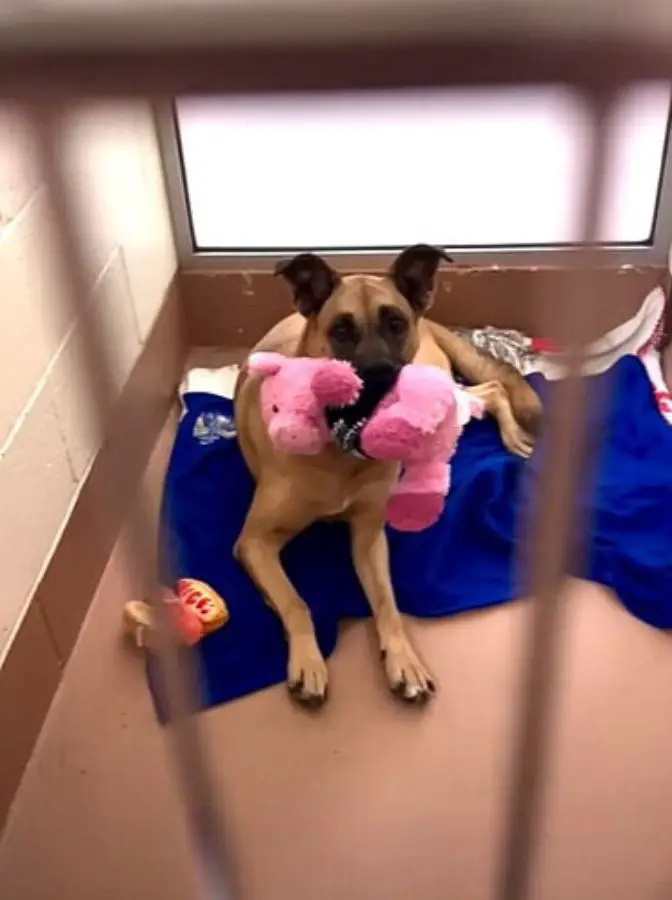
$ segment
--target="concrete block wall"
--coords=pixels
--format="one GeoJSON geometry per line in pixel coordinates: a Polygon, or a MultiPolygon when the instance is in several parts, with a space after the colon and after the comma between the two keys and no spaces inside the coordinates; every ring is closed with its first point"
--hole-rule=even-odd
{"type": "MultiPolygon", "coordinates": [[[[58,302],[64,289],[54,246],[51,215],[35,157],[29,125],[16,108],[0,109],[0,558],[2,562],[2,589],[0,593],[0,665],[101,440],[92,424],[84,380],[80,372],[81,338],[78,322],[63,314],[58,302]]],[[[75,110],[68,119],[66,149],[69,189],[73,192],[82,221],[82,237],[91,280],[89,302],[104,328],[112,351],[115,390],[122,390],[150,330],[177,265],[154,126],[149,105],[138,103],[75,110]]]]}

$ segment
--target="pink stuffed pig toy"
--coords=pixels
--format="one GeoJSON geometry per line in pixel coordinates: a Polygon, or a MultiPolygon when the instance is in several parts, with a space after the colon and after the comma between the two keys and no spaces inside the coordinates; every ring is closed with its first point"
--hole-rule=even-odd
{"type": "Polygon", "coordinates": [[[321,358],[287,357],[275,352],[254,352],[247,361],[247,372],[263,377],[260,389],[261,411],[270,437],[276,448],[285,453],[310,455],[319,453],[328,442],[330,437],[324,414],[325,406],[346,406],[355,402],[363,385],[350,364],[338,360],[321,358]]]}
{"type": "Polygon", "coordinates": [[[439,519],[450,484],[449,462],[464,426],[472,416],[480,418],[484,411],[482,402],[456,385],[450,374],[432,366],[415,364],[404,367],[394,387],[382,401],[361,434],[361,445],[364,452],[372,458],[400,461],[403,466],[402,476],[387,504],[386,515],[388,523],[398,530],[417,531],[425,529],[439,519]]]}

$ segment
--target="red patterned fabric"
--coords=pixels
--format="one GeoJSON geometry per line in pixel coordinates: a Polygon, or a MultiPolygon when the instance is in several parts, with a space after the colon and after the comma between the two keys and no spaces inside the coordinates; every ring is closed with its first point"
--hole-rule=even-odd
{"type": "Polygon", "coordinates": [[[665,334],[665,324],[669,303],[668,297],[666,304],[650,338],[637,352],[640,357],[650,349],[659,349],[662,345],[665,334]]]}

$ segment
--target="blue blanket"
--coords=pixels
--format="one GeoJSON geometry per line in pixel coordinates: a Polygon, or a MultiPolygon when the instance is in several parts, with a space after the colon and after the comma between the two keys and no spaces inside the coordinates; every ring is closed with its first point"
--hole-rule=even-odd
{"type": "MultiPolygon", "coordinates": [[[[162,515],[161,578],[169,586],[179,577],[197,578],[211,585],[225,599],[231,615],[227,626],[205,638],[197,647],[203,708],[225,702],[285,680],[286,646],[281,626],[231,553],[252,497],[253,485],[236,441],[231,400],[195,392],[184,397],[187,411],[180,423],[166,479],[162,515]]],[[[643,621],[660,628],[672,628],[672,428],[660,417],[646,373],[637,359],[625,357],[608,373],[588,379],[590,434],[603,433],[590,471],[586,472],[578,503],[588,520],[588,540],[578,575],[612,588],[628,609],[643,621]]],[[[432,529],[416,534],[389,533],[392,576],[401,611],[419,617],[443,616],[506,602],[524,593],[516,558],[516,530],[535,483],[544,446],[526,464],[503,449],[494,421],[473,421],[464,433],[453,461],[452,487],[441,519],[432,529]]],[[[370,613],[351,564],[347,526],[337,523],[315,525],[290,543],[283,558],[288,574],[312,610],[321,649],[327,657],[335,647],[341,618],[366,616],[370,613]]],[[[553,385],[534,375],[530,380],[548,404],[553,402],[553,385]]],[[[150,686],[157,687],[156,662],[149,657],[150,686]]],[[[154,691],[161,716],[160,698],[154,691]]]]}

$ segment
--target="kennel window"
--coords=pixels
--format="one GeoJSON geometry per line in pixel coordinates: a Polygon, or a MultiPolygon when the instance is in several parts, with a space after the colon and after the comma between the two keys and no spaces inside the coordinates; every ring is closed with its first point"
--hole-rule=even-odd
{"type": "MultiPolygon", "coordinates": [[[[578,245],[591,120],[581,97],[565,87],[537,86],[385,93],[236,97],[178,100],[167,128],[173,192],[184,193],[175,205],[182,254],[192,262],[213,255],[265,255],[307,248],[338,252],[387,252],[421,240],[445,246],[463,254],[522,255],[578,245]]],[[[611,157],[598,231],[601,246],[628,262],[663,262],[672,236],[672,200],[664,202],[671,91],[667,82],[645,82],[628,86],[619,96],[609,115],[611,157]]]]}

